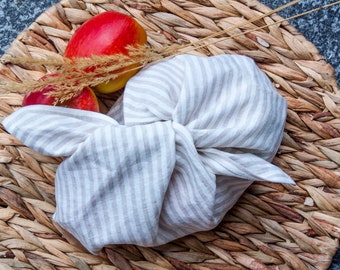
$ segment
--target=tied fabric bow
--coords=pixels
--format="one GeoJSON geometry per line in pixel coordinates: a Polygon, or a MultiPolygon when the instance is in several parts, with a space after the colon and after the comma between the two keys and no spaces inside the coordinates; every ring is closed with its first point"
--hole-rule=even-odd
{"type": "Polygon", "coordinates": [[[145,246],[160,245],[189,234],[214,228],[252,182],[257,180],[293,184],[293,180],[271,162],[281,142],[286,114],[286,102],[275,90],[270,81],[251,59],[245,56],[227,55],[208,57],[181,55],[145,68],[129,81],[122,96],[107,115],[92,112],[56,107],[37,105],[21,108],[6,118],[3,123],[6,129],[29,147],[46,155],[67,157],[56,170],[56,209],[54,220],[72,234],[92,253],[98,253],[106,244],[135,244],[145,246]]]}

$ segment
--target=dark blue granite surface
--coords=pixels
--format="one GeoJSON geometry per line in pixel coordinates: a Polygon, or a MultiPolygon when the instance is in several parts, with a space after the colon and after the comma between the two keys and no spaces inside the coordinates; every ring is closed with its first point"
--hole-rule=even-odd
{"type": "MultiPolygon", "coordinates": [[[[336,5],[290,21],[291,24],[295,27],[310,41],[315,45],[326,60],[329,63],[334,67],[338,85],[340,85],[340,5],[336,5]]],[[[28,27],[36,18],[39,14],[58,1],[50,0],[32,1],[26,0],[0,0],[0,57],[6,49],[21,31],[28,27]]],[[[279,13],[282,17],[287,18],[293,15],[324,5],[335,2],[335,0],[303,0],[292,7],[286,9],[279,13]]],[[[289,0],[259,0],[273,9],[289,2],[289,0]]],[[[329,270],[340,270],[340,252],[337,253],[329,270]]]]}
{"type": "MultiPolygon", "coordinates": [[[[299,30],[303,34],[305,38],[313,43],[324,57],[326,61],[332,65],[335,70],[335,74],[337,79],[338,85],[340,85],[340,4],[320,10],[289,21],[289,23],[299,30]]],[[[290,7],[283,10],[279,13],[284,19],[300,13],[320,7],[320,6],[330,4],[337,1],[331,0],[302,0],[302,1],[290,7]]],[[[274,9],[290,2],[290,0],[260,0],[261,2],[274,9]]]]}

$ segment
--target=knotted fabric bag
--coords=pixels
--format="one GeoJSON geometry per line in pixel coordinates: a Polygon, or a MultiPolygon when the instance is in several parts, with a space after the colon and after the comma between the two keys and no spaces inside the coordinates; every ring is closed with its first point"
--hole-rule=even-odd
{"type": "Polygon", "coordinates": [[[267,77],[250,58],[244,56],[226,55],[207,57],[182,55],[150,66],[142,70],[128,82],[123,95],[117,102],[108,115],[59,107],[35,105],[19,109],[2,121],[5,128],[29,147],[46,155],[66,157],[57,170],[55,183],[56,203],[55,221],[72,234],[92,253],[98,253],[106,244],[135,244],[145,246],[159,245],[198,231],[209,230],[215,227],[253,181],[268,181],[278,183],[294,183],[289,177],[271,162],[281,142],[286,114],[286,102],[276,91],[267,77]]]}

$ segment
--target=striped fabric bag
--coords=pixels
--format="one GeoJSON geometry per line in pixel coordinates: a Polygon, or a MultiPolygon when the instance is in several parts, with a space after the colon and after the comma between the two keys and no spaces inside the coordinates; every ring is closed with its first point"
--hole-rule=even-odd
{"type": "Polygon", "coordinates": [[[209,230],[217,226],[224,216],[253,181],[264,181],[293,184],[289,176],[271,163],[282,139],[286,115],[286,102],[276,91],[267,77],[249,57],[234,55],[223,55],[208,57],[181,55],[145,68],[129,81],[122,96],[107,115],[91,112],[65,108],[39,105],[23,107],[4,119],[3,124],[7,130],[31,148],[46,155],[65,157],[64,161],[59,165],[56,176],[56,199],[57,205],[54,220],[73,235],[91,252],[97,254],[106,244],[134,244],[144,246],[160,245],[189,234],[199,231],[209,230]]]}

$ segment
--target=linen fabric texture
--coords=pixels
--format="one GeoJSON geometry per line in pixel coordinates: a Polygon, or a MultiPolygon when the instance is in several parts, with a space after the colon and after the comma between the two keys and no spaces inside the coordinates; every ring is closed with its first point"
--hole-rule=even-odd
{"type": "Polygon", "coordinates": [[[56,211],[53,217],[56,222],[73,235],[91,252],[96,254],[107,244],[134,244],[144,246],[156,246],[199,231],[209,230],[217,226],[225,215],[254,180],[295,184],[288,175],[271,163],[282,139],[286,115],[286,102],[276,91],[271,82],[249,57],[235,55],[223,55],[208,57],[181,55],[145,68],[128,81],[123,95],[107,115],[93,112],[51,106],[37,105],[21,108],[3,120],[5,128],[29,147],[45,155],[66,157],[58,167],[55,181],[56,211]]]}

